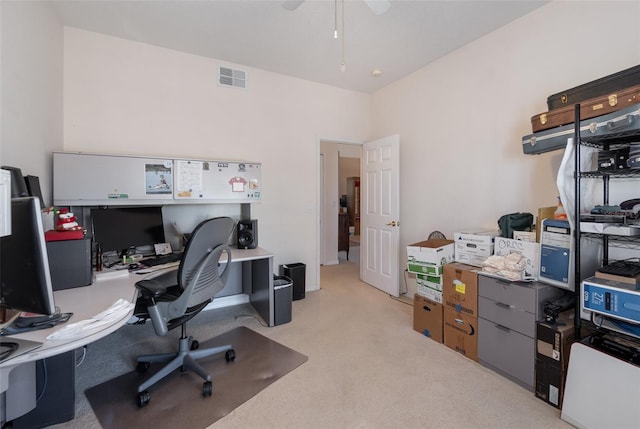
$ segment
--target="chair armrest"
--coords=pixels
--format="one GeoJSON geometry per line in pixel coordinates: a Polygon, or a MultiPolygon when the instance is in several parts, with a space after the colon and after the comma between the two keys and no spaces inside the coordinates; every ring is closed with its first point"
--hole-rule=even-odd
{"type": "Polygon", "coordinates": [[[140,292],[143,297],[148,298],[156,298],[166,292],[167,288],[163,283],[155,279],[143,279],[143,280],[136,282],[135,286],[140,292]]]}

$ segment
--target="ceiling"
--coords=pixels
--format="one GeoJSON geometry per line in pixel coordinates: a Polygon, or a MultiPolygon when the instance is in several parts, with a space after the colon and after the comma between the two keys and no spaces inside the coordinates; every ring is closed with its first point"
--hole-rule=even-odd
{"type": "Polygon", "coordinates": [[[339,38],[334,40],[335,0],[306,0],[293,11],[283,8],[283,0],[133,0],[53,0],[54,6],[64,25],[217,59],[222,61],[266,70],[347,89],[371,93],[419,69],[454,50],[534,10],[547,1],[507,0],[488,1],[482,0],[415,0],[411,1],[391,0],[391,8],[383,15],[375,15],[363,0],[345,0],[344,5],[344,32],[342,28],[342,0],[337,1],[337,19],[339,38]],[[371,72],[377,68],[383,73],[375,78],[371,72]],[[343,41],[345,70],[341,71],[343,41]]]}

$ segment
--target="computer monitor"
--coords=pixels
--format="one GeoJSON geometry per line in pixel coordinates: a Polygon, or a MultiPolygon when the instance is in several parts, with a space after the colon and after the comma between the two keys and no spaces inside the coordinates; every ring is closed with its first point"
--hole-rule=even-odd
{"type": "Polygon", "coordinates": [[[0,303],[5,308],[46,315],[56,315],[56,307],[54,301],[46,244],[42,222],[41,210],[38,197],[27,197],[15,198],[11,199],[11,235],[0,238],[0,303]]]}
{"type": "Polygon", "coordinates": [[[94,242],[101,245],[102,252],[118,251],[123,256],[129,248],[149,246],[153,254],[153,244],[164,243],[165,239],[162,212],[162,208],[158,206],[143,207],[112,208],[100,209],[91,209],[91,216],[94,242]]]}

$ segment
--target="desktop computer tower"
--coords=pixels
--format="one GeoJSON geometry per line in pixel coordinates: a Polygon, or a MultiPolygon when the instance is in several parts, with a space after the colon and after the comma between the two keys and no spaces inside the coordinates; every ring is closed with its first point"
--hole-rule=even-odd
{"type": "MultiPolygon", "coordinates": [[[[541,222],[540,241],[540,256],[539,281],[564,289],[575,291],[574,242],[569,222],[565,220],[545,219],[541,222]]],[[[594,275],[596,269],[600,267],[602,248],[602,243],[591,238],[581,236],[580,253],[580,262],[581,280],[594,275]]]]}
{"type": "Polygon", "coordinates": [[[87,238],[71,240],[50,241],[46,242],[53,290],[57,290],[66,289],[90,285],[92,282],[92,264],[91,239],[87,238]]]}
{"type": "Polygon", "coordinates": [[[67,352],[35,362],[36,378],[36,395],[40,396],[35,408],[22,416],[11,421],[12,429],[32,429],[39,428],[69,421],[75,417],[75,367],[76,363],[75,350],[67,352]]]}

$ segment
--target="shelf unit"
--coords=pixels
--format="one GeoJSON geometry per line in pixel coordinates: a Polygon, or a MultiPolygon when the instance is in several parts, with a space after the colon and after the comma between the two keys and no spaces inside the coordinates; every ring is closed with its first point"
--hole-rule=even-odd
{"type": "Polygon", "coordinates": [[[640,178],[640,169],[626,169],[610,171],[581,171],[581,146],[591,147],[600,150],[612,150],[628,146],[632,142],[640,142],[640,128],[635,123],[640,113],[639,109],[621,119],[608,121],[603,127],[596,122],[591,123],[589,127],[581,127],[580,114],[580,104],[575,104],[574,143],[575,186],[574,211],[575,232],[573,237],[575,250],[574,255],[576,303],[575,312],[575,325],[576,338],[581,338],[581,297],[580,248],[581,236],[602,238],[603,248],[602,265],[609,264],[609,247],[617,247],[637,250],[640,257],[640,236],[625,236],[582,232],[580,227],[581,199],[581,183],[582,179],[595,180],[602,180],[603,188],[603,204],[609,204],[611,179],[631,179],[640,178]]]}

